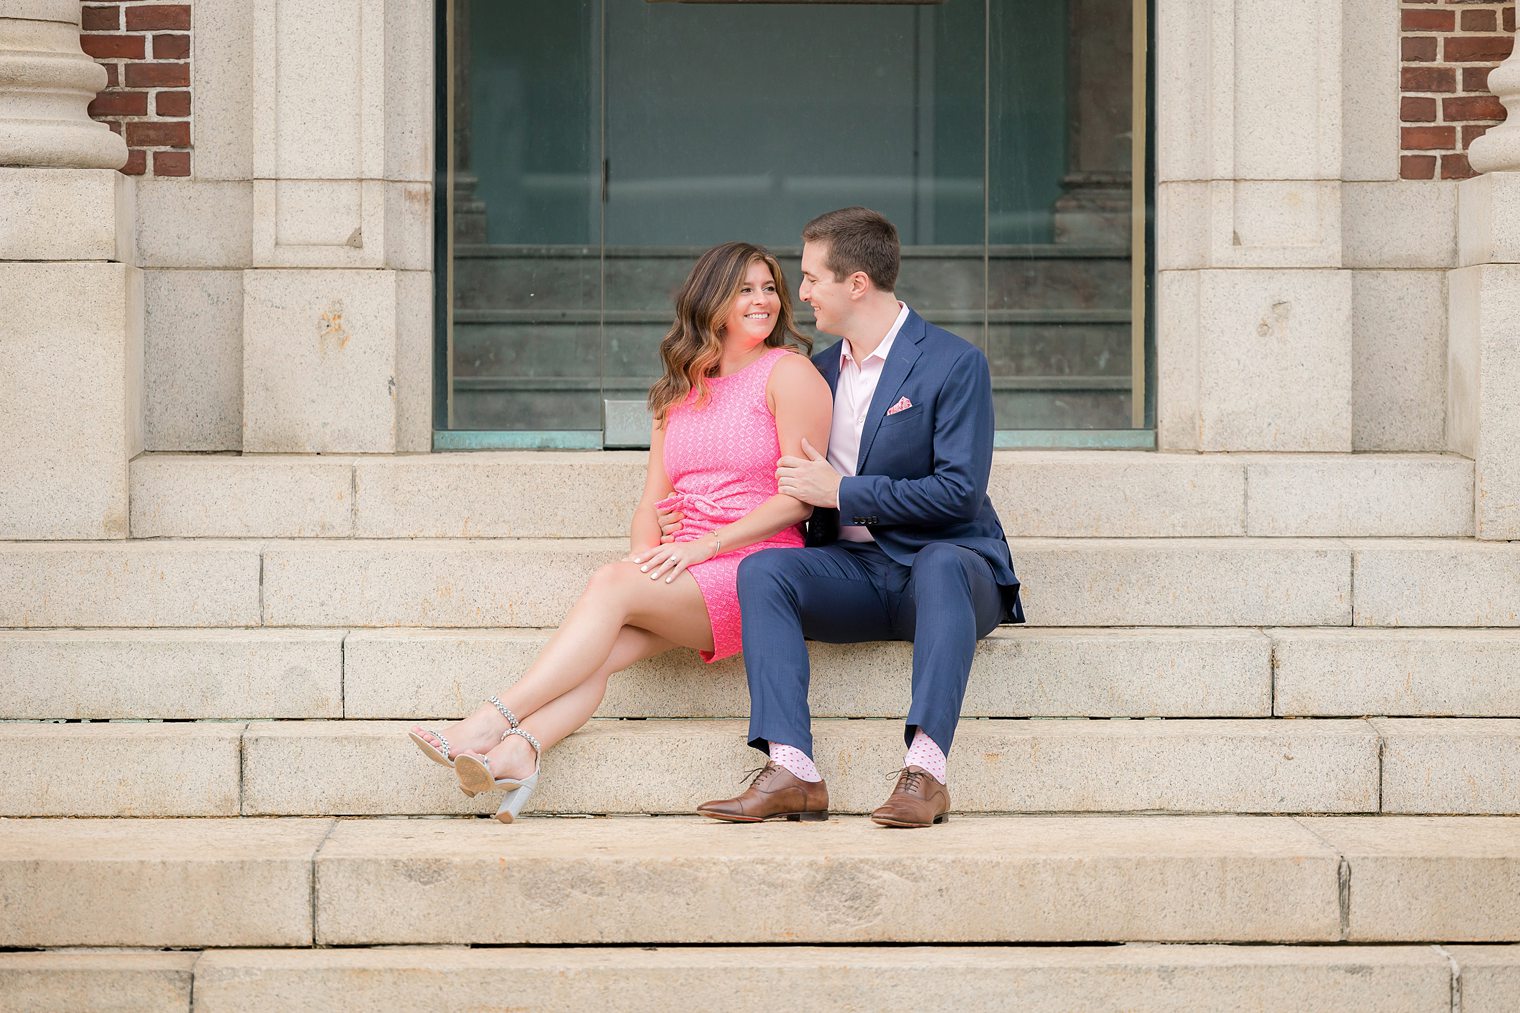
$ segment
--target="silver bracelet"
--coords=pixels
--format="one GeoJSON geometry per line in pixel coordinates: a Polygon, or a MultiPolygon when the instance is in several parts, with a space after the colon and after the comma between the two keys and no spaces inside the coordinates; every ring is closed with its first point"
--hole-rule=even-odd
{"type": "Polygon", "coordinates": [[[721,553],[721,541],[716,532],[712,532],[710,536],[714,538],[716,549],[715,547],[714,556],[721,553]]]}

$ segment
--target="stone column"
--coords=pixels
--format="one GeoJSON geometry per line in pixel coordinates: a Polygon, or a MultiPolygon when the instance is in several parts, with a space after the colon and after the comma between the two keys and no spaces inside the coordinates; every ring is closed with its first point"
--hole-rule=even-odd
{"type": "Polygon", "coordinates": [[[431,5],[405,0],[329,0],[297,4],[254,0],[255,83],[253,268],[244,274],[243,452],[310,453],[390,453],[406,447],[402,386],[423,395],[423,428],[430,389],[425,326],[429,328],[432,205],[430,133],[418,120],[431,120],[431,74],[431,5]]]}
{"type": "Polygon", "coordinates": [[[0,11],[0,308],[0,539],[69,539],[122,538],[128,536],[128,462],[141,448],[141,277],[130,264],[132,181],[115,171],[128,159],[122,138],[87,118],[87,105],[106,84],[106,72],[80,50],[80,0],[9,0],[0,11]]]}
{"type": "Polygon", "coordinates": [[[1159,0],[1157,95],[1158,445],[1161,449],[1217,451],[1351,451],[1352,447],[1352,278],[1342,267],[1341,214],[1342,144],[1342,6],[1340,0],[1159,0]]]}
{"type": "Polygon", "coordinates": [[[1064,193],[1055,205],[1054,236],[1057,243],[1128,247],[1131,231],[1133,25],[1132,0],[1071,0],[1069,15],[1069,88],[1070,112],[1068,172],[1062,181],[1064,193]]]}
{"type": "Polygon", "coordinates": [[[1509,118],[1472,143],[1468,160],[1482,174],[1458,184],[1458,268],[1448,275],[1448,448],[1475,461],[1475,534],[1479,539],[1520,540],[1520,54],[1518,50],[1489,75],[1488,87],[1504,104],[1509,118]]]}

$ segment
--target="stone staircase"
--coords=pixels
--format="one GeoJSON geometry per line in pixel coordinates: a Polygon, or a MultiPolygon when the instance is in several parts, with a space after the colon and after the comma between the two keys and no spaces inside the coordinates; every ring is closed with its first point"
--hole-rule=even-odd
{"type": "Polygon", "coordinates": [[[501,828],[403,737],[410,721],[456,715],[521,670],[593,568],[616,552],[642,478],[642,454],[507,453],[378,457],[141,456],[131,464],[131,540],[0,544],[0,949],[0,1009],[592,1009],[924,1008],[1067,1010],[1512,1010],[1520,1007],[1520,544],[1474,541],[1472,462],[1447,455],[1190,455],[1076,451],[998,453],[991,492],[1010,532],[1031,625],[999,629],[980,649],[951,766],[953,821],[918,835],[881,830],[860,816],[882,799],[899,758],[909,659],[907,645],[814,646],[818,754],[839,816],[824,824],[733,827],[689,816],[695,803],[729,790],[757,755],[742,745],[747,696],[741,664],[667,655],[617,676],[598,719],[548,755],[536,815],[501,828]],[[663,757],[656,770],[630,764],[639,748],[663,757]]]}

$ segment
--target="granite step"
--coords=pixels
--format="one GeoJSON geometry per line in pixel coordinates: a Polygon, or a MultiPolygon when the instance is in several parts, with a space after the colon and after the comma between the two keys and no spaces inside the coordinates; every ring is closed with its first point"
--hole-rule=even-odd
{"type": "MultiPolygon", "coordinates": [[[[954,811],[969,813],[1122,812],[1520,814],[1520,720],[1512,719],[1177,719],[1129,721],[967,719],[961,723],[949,766],[954,811]]],[[[216,722],[0,723],[0,815],[90,817],[432,815],[494,812],[496,797],[464,798],[449,770],[427,762],[404,736],[410,722],[348,721],[216,722]]],[[[534,811],[557,814],[689,814],[703,801],[739,792],[742,772],[759,765],[743,720],[596,719],[546,755],[542,786],[530,804],[534,811]],[[630,788],[630,757],[660,757],[630,788]]],[[[884,800],[904,751],[900,720],[816,720],[815,757],[829,784],[833,812],[866,814],[884,800]]]]}
{"type": "MultiPolygon", "coordinates": [[[[626,542],[613,539],[162,540],[117,542],[0,543],[0,628],[73,627],[540,627],[557,625],[596,568],[626,555],[626,542]]],[[[1352,556],[1359,556],[1359,599],[1374,619],[1402,606],[1423,576],[1394,565],[1380,566],[1379,556],[1406,552],[1386,541],[1223,539],[1015,539],[1012,545],[1032,626],[1343,626],[1352,624],[1352,556]]],[[[1520,574],[1520,546],[1418,542],[1457,557],[1486,556],[1487,572],[1470,572],[1464,585],[1443,584],[1444,594],[1482,607],[1472,620],[1483,625],[1520,624],[1508,583],[1511,569],[1520,574]]],[[[1411,611],[1408,623],[1431,624],[1411,611]]]]}
{"type": "MultiPolygon", "coordinates": [[[[1246,628],[1008,628],[998,629],[979,646],[963,711],[966,717],[1200,717],[1520,717],[1520,629],[1246,628]]],[[[52,629],[0,631],[0,719],[266,719],[321,718],[415,719],[466,713],[481,698],[514,682],[549,638],[547,629],[261,629],[52,629]]],[[[745,717],[750,704],[742,658],[704,665],[693,652],[679,651],[639,664],[613,680],[599,713],[603,717],[745,717]]],[[[813,675],[811,704],[816,717],[898,717],[904,712],[912,647],[906,643],[811,644],[813,675]]]]}
{"type": "Polygon", "coordinates": [[[673,1005],[762,1013],[785,1003],[820,1011],[856,1011],[910,996],[915,1010],[1004,1011],[1012,1003],[1028,1013],[1062,1013],[1077,1008],[1094,1013],[1178,1013],[1202,1009],[1247,1009],[1263,1013],[1353,1009],[1366,1013],[1450,1013],[1452,995],[1461,995],[1463,1013],[1507,1013],[1520,1004],[1520,946],[1273,946],[1135,943],[1099,946],[838,946],[486,948],[423,946],[341,949],[238,949],[178,952],[124,951],[50,951],[0,954],[0,1012],[69,1013],[79,1009],[187,1013],[204,1013],[259,1013],[274,1008],[386,1013],[399,1008],[486,1009],[513,1003],[552,1013],[613,1008],[630,1013],[662,1013],[673,1005]]]}
{"type": "MultiPolygon", "coordinates": [[[[342,456],[145,454],[131,462],[131,529],[134,537],[535,538],[626,537],[630,515],[642,488],[646,457],[642,452],[556,452],[522,451],[351,457],[342,456]]],[[[988,491],[1010,535],[1017,537],[1463,537],[1473,533],[1473,462],[1452,454],[1202,454],[1065,450],[996,452],[988,491]]]]}
{"type": "Polygon", "coordinates": [[[471,819],[0,820],[0,947],[284,947],[418,944],[553,945],[1199,942],[1270,943],[1508,942],[1520,938],[1520,819],[1504,817],[1101,816],[958,817],[924,834],[894,832],[853,816],[812,824],[732,825],[694,818],[525,818],[511,826],[471,819]],[[903,917],[912,910],[954,911],[950,919],[903,917]]]}

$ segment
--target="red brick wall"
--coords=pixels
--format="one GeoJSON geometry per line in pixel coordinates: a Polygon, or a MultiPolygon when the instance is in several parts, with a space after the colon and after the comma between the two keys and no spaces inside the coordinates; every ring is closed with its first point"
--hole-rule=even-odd
{"type": "Polygon", "coordinates": [[[107,69],[109,86],[89,106],[90,115],[125,136],[130,155],[123,173],[186,177],[191,172],[190,4],[184,0],[87,0],[82,11],[82,48],[107,69]]]}
{"type": "Polygon", "coordinates": [[[1402,24],[1401,174],[1404,179],[1461,179],[1474,175],[1465,155],[1471,141],[1505,118],[1505,111],[1486,86],[1487,73],[1510,54],[1515,34],[1515,1],[1495,2],[1491,0],[1400,0],[1402,24]]]}

